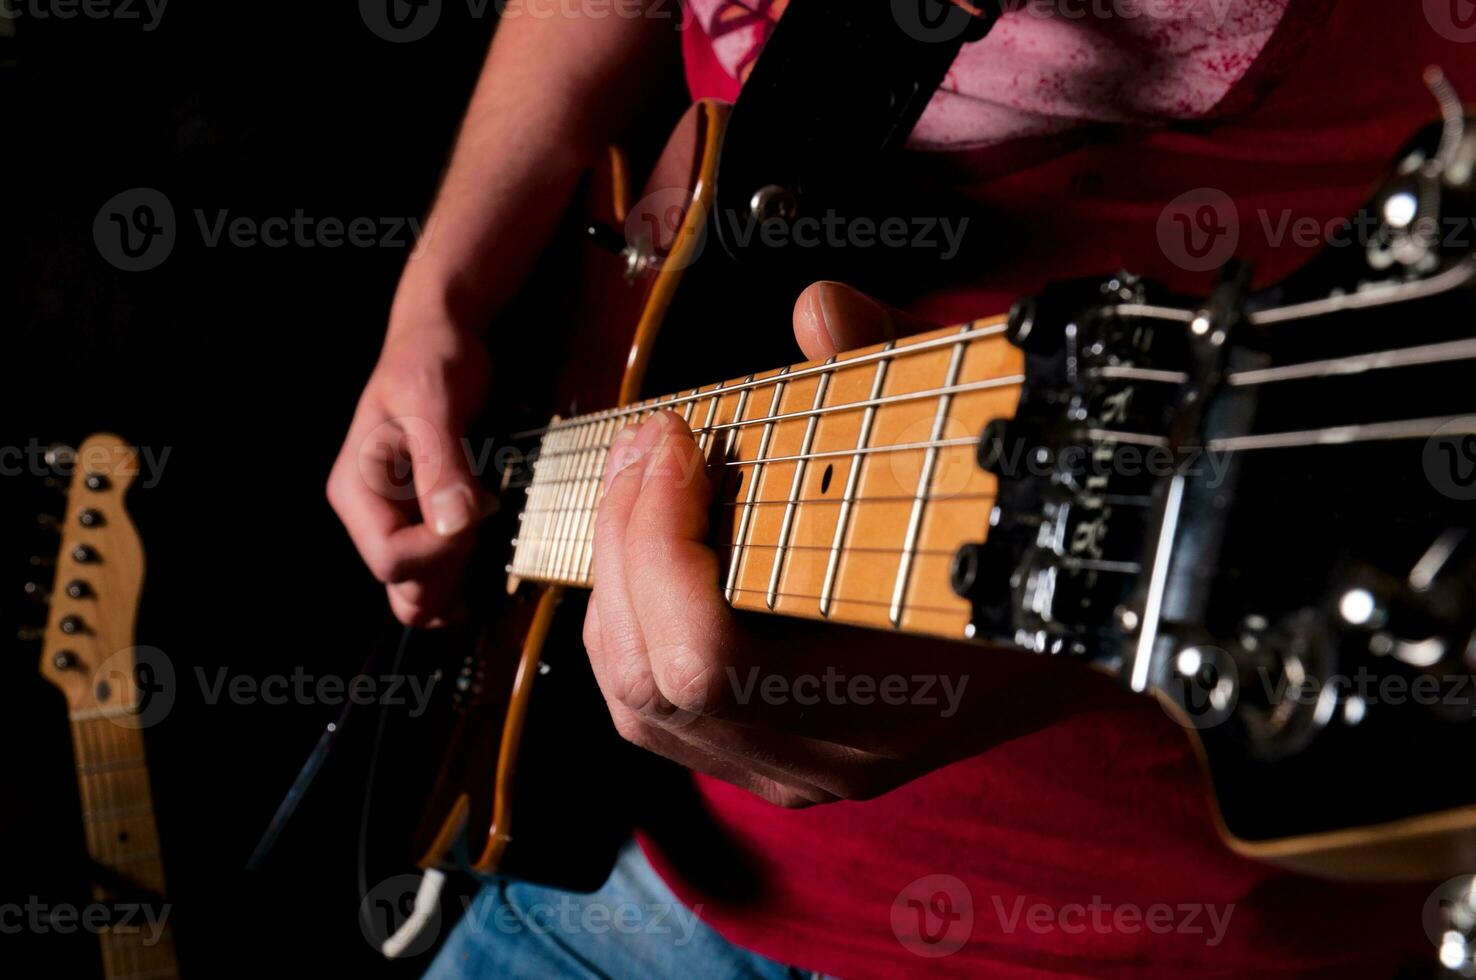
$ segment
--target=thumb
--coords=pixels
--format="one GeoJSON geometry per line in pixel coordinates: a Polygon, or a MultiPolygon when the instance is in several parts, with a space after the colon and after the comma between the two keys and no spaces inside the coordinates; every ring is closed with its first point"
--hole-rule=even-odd
{"type": "Polygon", "coordinates": [[[481,492],[462,446],[462,441],[446,418],[433,421],[421,419],[405,427],[407,447],[412,460],[414,485],[418,504],[424,523],[439,537],[453,537],[475,523],[480,515],[481,492]]]}
{"type": "Polygon", "coordinates": [[[851,287],[839,283],[823,281],[812,284],[800,294],[794,309],[793,325],[797,342],[807,359],[818,359],[889,340],[930,326],[851,287]]]}

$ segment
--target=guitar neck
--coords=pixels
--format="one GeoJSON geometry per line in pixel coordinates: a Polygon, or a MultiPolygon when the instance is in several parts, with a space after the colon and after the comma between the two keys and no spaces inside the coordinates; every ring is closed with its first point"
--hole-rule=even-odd
{"type": "Polygon", "coordinates": [[[160,904],[166,888],[142,732],[125,724],[129,718],[85,711],[72,714],[72,733],[83,820],[89,856],[95,868],[93,899],[119,909],[137,902],[149,907],[150,916],[135,915],[130,922],[119,921],[101,931],[100,938],[105,975],[110,978],[144,978],[162,980],[177,976],[173,939],[164,921],[168,908],[160,904]]]}
{"type": "Polygon", "coordinates": [[[712,543],[726,559],[722,585],[733,607],[957,638],[965,636],[971,607],[950,590],[950,565],[959,546],[982,540],[995,501],[996,479],[977,464],[978,435],[992,418],[1013,416],[1023,381],[1023,354],[1004,338],[1003,320],[991,320],[921,334],[907,339],[559,422],[543,430],[526,488],[527,500],[510,572],[517,579],[579,587],[590,585],[595,520],[608,447],[619,431],[667,408],[686,418],[705,454],[716,486],[712,543]]]}

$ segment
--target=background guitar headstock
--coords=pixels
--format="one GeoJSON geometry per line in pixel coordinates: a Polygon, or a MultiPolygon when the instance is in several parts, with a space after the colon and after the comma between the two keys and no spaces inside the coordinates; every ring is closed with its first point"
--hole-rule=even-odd
{"type": "Polygon", "coordinates": [[[141,542],[123,503],[126,491],[139,472],[138,453],[113,434],[98,434],[87,439],[76,451],[71,467],[65,508],[57,528],[60,537],[42,647],[41,674],[64,693],[71,713],[128,714],[138,709],[139,697],[133,649],[135,620],[143,580],[144,564],[141,542]]]}

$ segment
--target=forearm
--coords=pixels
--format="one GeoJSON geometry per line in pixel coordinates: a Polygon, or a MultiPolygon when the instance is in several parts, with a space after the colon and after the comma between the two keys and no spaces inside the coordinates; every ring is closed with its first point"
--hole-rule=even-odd
{"type": "Polygon", "coordinates": [[[651,86],[665,81],[676,50],[675,25],[669,17],[524,15],[507,17],[499,26],[415,259],[406,265],[391,317],[390,333],[410,329],[429,319],[481,330],[527,276],[569,202],[580,175],[599,152],[625,129],[651,86]]]}

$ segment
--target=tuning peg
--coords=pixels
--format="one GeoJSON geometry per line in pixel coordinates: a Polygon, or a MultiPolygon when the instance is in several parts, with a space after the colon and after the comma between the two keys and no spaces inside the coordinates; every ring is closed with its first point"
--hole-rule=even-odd
{"type": "Polygon", "coordinates": [[[59,473],[69,473],[76,462],[76,451],[73,447],[63,444],[54,444],[45,451],[44,459],[48,467],[59,473]]]}
{"type": "Polygon", "coordinates": [[[59,532],[61,525],[60,520],[54,515],[46,513],[36,515],[35,521],[36,525],[41,529],[52,532],[59,532]]]}
{"type": "Polygon", "coordinates": [[[29,565],[33,568],[43,568],[50,569],[55,567],[56,563],[55,559],[47,556],[31,556],[29,559],[29,565]]]}
{"type": "Polygon", "coordinates": [[[34,581],[27,581],[23,587],[23,592],[27,600],[42,604],[48,603],[50,598],[50,592],[42,583],[34,581]]]}
{"type": "Polygon", "coordinates": [[[33,627],[23,627],[16,630],[16,637],[19,642],[24,643],[38,642],[44,639],[44,629],[33,627]]]}
{"type": "Polygon", "coordinates": [[[47,489],[55,491],[65,496],[68,490],[68,484],[63,480],[57,477],[51,476],[42,478],[42,486],[47,489]]]}

